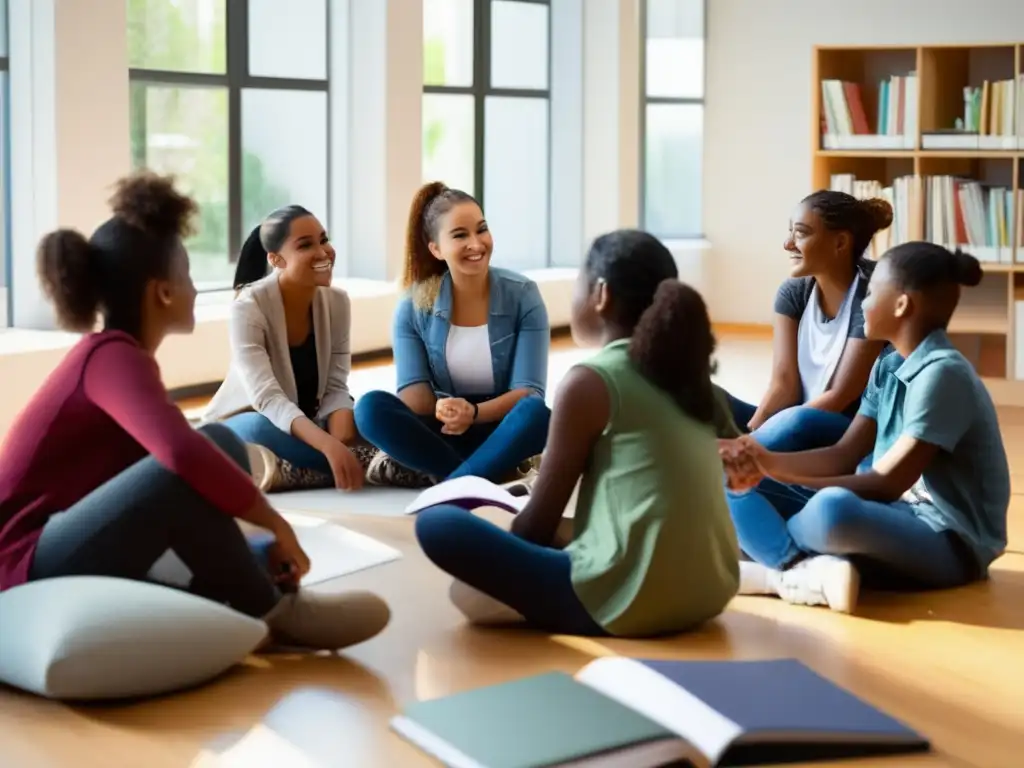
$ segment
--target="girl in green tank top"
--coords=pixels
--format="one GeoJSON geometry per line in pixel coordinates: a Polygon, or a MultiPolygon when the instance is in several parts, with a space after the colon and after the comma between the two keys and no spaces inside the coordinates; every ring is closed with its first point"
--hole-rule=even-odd
{"type": "Polygon", "coordinates": [[[736,593],[739,579],[739,551],[724,492],[716,435],[729,415],[710,382],[715,341],[705,305],[699,293],[679,281],[675,260],[663,244],[648,233],[624,229],[597,238],[589,252],[574,294],[571,325],[576,344],[599,348],[595,356],[570,370],[558,389],[541,470],[526,506],[505,530],[450,504],[421,511],[415,529],[427,557],[457,579],[452,596],[470,619],[480,619],[480,592],[534,626],[560,633],[646,637],[686,631],[719,614],[736,593]],[[562,545],[555,535],[577,482],[580,487],[571,541],[562,545]]]}

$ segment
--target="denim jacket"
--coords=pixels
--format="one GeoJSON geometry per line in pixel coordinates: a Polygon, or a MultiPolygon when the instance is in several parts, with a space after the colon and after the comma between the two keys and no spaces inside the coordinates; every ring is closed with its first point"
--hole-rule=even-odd
{"type": "MultiPolygon", "coordinates": [[[[496,396],[515,389],[527,388],[544,397],[547,380],[550,331],[547,313],[537,285],[527,278],[514,272],[491,267],[489,271],[490,292],[488,325],[496,396]]],[[[457,395],[447,366],[446,351],[453,300],[451,275],[445,273],[432,309],[425,310],[415,306],[411,296],[404,297],[395,311],[393,330],[393,350],[398,390],[426,381],[438,395],[457,395]]]]}

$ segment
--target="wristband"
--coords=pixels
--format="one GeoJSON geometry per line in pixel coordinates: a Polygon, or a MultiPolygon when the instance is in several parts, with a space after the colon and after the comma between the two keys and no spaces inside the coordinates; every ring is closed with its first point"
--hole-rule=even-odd
{"type": "Polygon", "coordinates": [[[479,414],[479,405],[475,403],[473,403],[474,413],[473,418],[473,422],[476,422],[479,414]]]}

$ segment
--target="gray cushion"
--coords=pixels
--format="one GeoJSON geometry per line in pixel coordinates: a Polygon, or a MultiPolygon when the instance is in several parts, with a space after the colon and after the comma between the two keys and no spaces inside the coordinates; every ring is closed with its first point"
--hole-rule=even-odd
{"type": "Polygon", "coordinates": [[[92,576],[74,576],[36,581],[0,593],[0,682],[50,698],[92,700],[157,695],[203,683],[233,667],[255,649],[267,635],[266,624],[219,604],[173,588],[144,582],[92,576]]]}

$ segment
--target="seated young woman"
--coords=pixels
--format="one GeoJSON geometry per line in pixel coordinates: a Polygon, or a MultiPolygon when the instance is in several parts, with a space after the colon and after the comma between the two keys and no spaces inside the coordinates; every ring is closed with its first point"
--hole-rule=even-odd
{"type": "Polygon", "coordinates": [[[779,287],[775,302],[773,366],[768,389],[757,407],[729,396],[734,419],[741,430],[752,432],[757,440],[772,450],[788,451],[832,445],[841,437],[855,415],[872,366],[885,344],[865,338],[862,303],[874,263],[863,257],[875,234],[892,223],[892,207],[883,199],[859,200],[841,191],[821,190],[805,198],[794,210],[784,247],[789,255],[792,276],[779,287]]]}
{"type": "Polygon", "coordinates": [[[546,453],[527,505],[506,530],[454,505],[441,505],[419,512],[415,532],[426,556],[455,579],[451,596],[468,618],[482,623],[517,615],[536,628],[558,633],[642,637],[682,632],[718,615],[737,592],[739,551],[722,486],[722,466],[715,437],[716,403],[710,378],[715,344],[704,302],[698,293],[679,281],[675,260],[664,245],[648,233],[625,229],[601,236],[593,244],[577,283],[572,312],[572,332],[577,344],[602,348],[594,357],[570,370],[558,391],[546,453]],[[556,532],[578,480],[580,485],[571,542],[562,549],[556,532]]]}
{"type": "Polygon", "coordinates": [[[257,474],[262,490],[333,484],[341,490],[356,490],[362,486],[372,453],[357,437],[348,380],[351,370],[351,317],[349,296],[331,283],[336,253],[321,222],[302,206],[292,205],[274,211],[250,233],[239,254],[233,288],[239,293],[231,308],[230,327],[231,362],[224,382],[203,414],[208,421],[221,421],[247,444],[259,446],[257,474]]]}
{"type": "Polygon", "coordinates": [[[827,605],[840,612],[854,610],[860,581],[877,588],[950,588],[984,577],[990,564],[1006,547],[1011,479],[993,401],[969,362],[955,349],[945,331],[963,286],[978,285],[983,272],[974,257],[923,242],[911,242],[889,250],[876,266],[864,304],[866,338],[892,343],[895,351],[877,360],[853,424],[835,446],[789,454],[770,451],[747,435],[721,446],[730,479],[729,504],[742,549],[757,562],[742,562],[741,594],[775,594],[792,603],[827,605]]]}
{"type": "Polygon", "coordinates": [[[403,286],[409,292],[396,309],[393,330],[393,352],[397,375],[397,395],[382,391],[369,392],[356,404],[355,417],[359,433],[381,451],[368,472],[369,480],[386,484],[401,465],[441,480],[470,474],[501,482],[543,451],[551,413],[544,401],[550,340],[547,312],[536,284],[518,273],[490,266],[493,239],[478,202],[468,194],[436,182],[424,186],[411,204],[403,286]]]}
{"type": "Polygon", "coordinates": [[[195,431],[164,389],[154,355],[167,334],[192,332],[196,292],[189,274],[189,259],[183,243],[196,209],[195,202],[175,190],[170,179],[144,173],[121,180],[112,199],[113,215],[89,237],[65,228],[46,235],[38,250],[39,275],[63,327],[85,334],[53,371],[13,424],[0,452],[0,590],[27,582],[73,575],[98,575],[145,581],[158,580],[152,567],[171,549],[192,574],[188,585],[170,584],[267,622],[273,642],[335,650],[375,635],[388,623],[387,604],[370,594],[314,594],[297,587],[310,565],[289,523],[270,506],[253,483],[245,444],[221,424],[195,431]],[[254,555],[237,520],[246,521],[271,532],[275,539],[266,558],[254,555]],[[103,330],[95,331],[98,315],[102,315],[103,330]]]}

